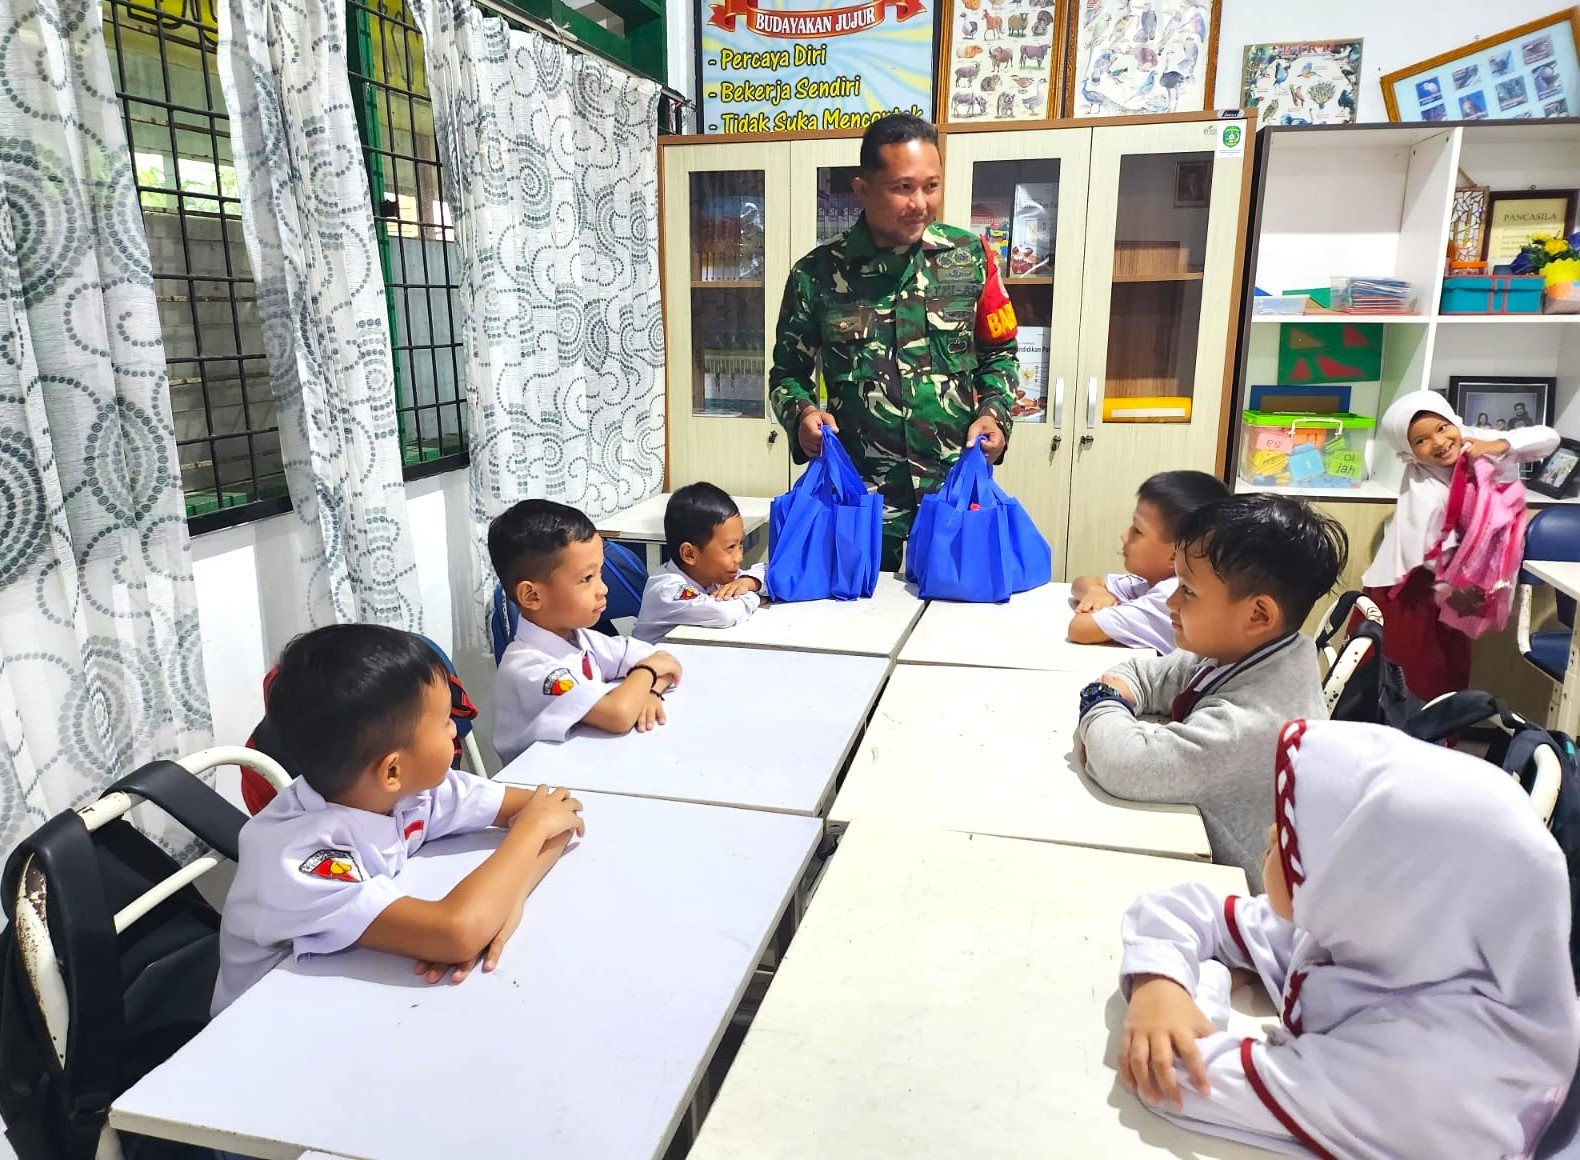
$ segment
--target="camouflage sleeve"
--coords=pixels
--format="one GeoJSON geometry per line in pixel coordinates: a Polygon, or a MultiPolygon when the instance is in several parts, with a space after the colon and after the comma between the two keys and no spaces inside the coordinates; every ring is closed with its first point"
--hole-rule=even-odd
{"type": "Polygon", "coordinates": [[[993,416],[1008,437],[1011,429],[1016,386],[1018,382],[1017,349],[1017,327],[1014,311],[992,252],[984,246],[981,251],[984,271],[982,296],[979,302],[976,335],[978,364],[975,376],[976,414],[993,416]]]}
{"type": "Polygon", "coordinates": [[[817,405],[816,382],[816,358],[820,340],[815,304],[816,300],[814,281],[799,262],[792,270],[785,287],[777,327],[772,370],[769,376],[770,404],[775,415],[790,436],[792,448],[798,447],[795,437],[797,424],[802,410],[809,404],[817,405]]]}

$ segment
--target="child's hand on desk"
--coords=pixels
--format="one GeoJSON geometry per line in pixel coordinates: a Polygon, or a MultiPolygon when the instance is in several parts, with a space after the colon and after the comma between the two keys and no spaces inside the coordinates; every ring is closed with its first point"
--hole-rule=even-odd
{"type": "Polygon", "coordinates": [[[1076,609],[1077,614],[1089,614],[1101,608],[1112,607],[1119,603],[1118,599],[1105,587],[1095,587],[1085,594],[1077,604],[1076,609]]]}
{"type": "Polygon", "coordinates": [[[671,653],[660,650],[649,655],[642,663],[656,672],[659,676],[655,686],[655,692],[663,693],[679,684],[682,670],[680,662],[671,653]]]}
{"type": "Polygon", "coordinates": [[[714,600],[724,600],[736,598],[748,593],[761,593],[762,585],[755,577],[744,576],[738,578],[723,585],[714,593],[714,600]]]}
{"type": "Polygon", "coordinates": [[[1196,1040],[1217,1030],[1184,988],[1170,978],[1154,975],[1141,975],[1133,983],[1118,1061],[1121,1083],[1148,1101],[1183,1108],[1174,1066],[1176,1054],[1187,1071],[1196,1090],[1204,1097],[1210,1094],[1206,1069],[1196,1040]]]}
{"type": "Polygon", "coordinates": [[[545,785],[539,785],[528,800],[509,820],[508,826],[512,829],[520,825],[539,828],[541,840],[546,844],[562,835],[582,835],[586,831],[580,813],[583,807],[579,800],[570,796],[568,789],[562,788],[552,789],[545,785]]]}
{"type": "Polygon", "coordinates": [[[666,723],[666,717],[663,702],[656,692],[649,695],[639,711],[634,728],[639,732],[651,731],[655,727],[666,723]]]}

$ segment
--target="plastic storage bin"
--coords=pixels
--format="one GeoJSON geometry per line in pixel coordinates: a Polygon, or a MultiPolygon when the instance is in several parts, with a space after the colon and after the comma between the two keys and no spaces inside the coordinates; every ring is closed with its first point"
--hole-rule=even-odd
{"type": "Polygon", "coordinates": [[[1483,276],[1450,276],[1444,278],[1440,307],[1441,314],[1533,314],[1541,312],[1544,283],[1543,276],[1522,276],[1496,274],[1483,276]]]}
{"type": "Polygon", "coordinates": [[[1372,417],[1349,413],[1280,413],[1243,411],[1239,473],[1251,486],[1291,486],[1316,489],[1345,490],[1359,487],[1368,478],[1366,449],[1376,422],[1372,417]]]}

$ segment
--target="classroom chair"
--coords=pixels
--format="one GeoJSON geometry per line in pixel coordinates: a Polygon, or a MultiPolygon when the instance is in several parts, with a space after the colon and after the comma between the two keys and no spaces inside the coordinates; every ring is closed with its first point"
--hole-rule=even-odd
{"type": "MultiPolygon", "coordinates": [[[[1562,629],[1531,632],[1532,589],[1545,582],[1522,568],[1517,595],[1517,644],[1523,658],[1555,683],[1553,698],[1556,703],[1564,676],[1575,621],[1576,601],[1557,593],[1557,617],[1562,629]]],[[[1530,520],[1526,529],[1524,557],[1529,560],[1580,561],[1580,509],[1567,506],[1555,506],[1540,510],[1530,520]]],[[[1550,711],[1549,720],[1555,719],[1550,711]]]]}
{"type": "MultiPolygon", "coordinates": [[[[618,619],[638,616],[648,575],[644,562],[637,553],[617,542],[605,541],[605,558],[602,577],[608,589],[607,607],[604,616],[594,628],[608,636],[620,635],[612,622],[618,619]]],[[[501,585],[496,583],[491,597],[489,622],[492,647],[496,666],[501,660],[506,648],[514,638],[519,618],[519,611],[513,601],[507,599],[501,585]]]]}
{"type": "Polygon", "coordinates": [[[236,853],[245,815],[194,775],[219,766],[249,763],[278,787],[289,783],[288,774],[268,757],[237,747],[221,747],[172,761],[151,762],[111,785],[96,802],[57,815],[19,845],[6,864],[0,896],[12,924],[3,937],[3,1018],[0,1022],[0,1102],[9,1138],[22,1156],[119,1158],[121,1141],[106,1122],[112,1100],[204,1028],[218,968],[219,914],[192,884],[236,853]],[[144,803],[159,807],[209,848],[183,866],[124,817],[131,808],[144,803]]]}

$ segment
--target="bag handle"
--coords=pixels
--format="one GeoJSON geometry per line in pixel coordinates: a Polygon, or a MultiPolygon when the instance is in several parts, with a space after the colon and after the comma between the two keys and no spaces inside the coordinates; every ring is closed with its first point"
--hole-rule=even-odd
{"type": "Polygon", "coordinates": [[[979,435],[965,448],[948,483],[953,484],[948,499],[952,502],[966,501],[980,504],[993,485],[992,467],[987,460],[984,444],[985,436],[979,435]]]}
{"type": "Polygon", "coordinates": [[[823,424],[822,429],[822,451],[818,459],[825,462],[826,479],[832,495],[837,502],[845,502],[857,494],[865,493],[866,488],[848,453],[843,447],[837,435],[828,424],[823,424]]]}

